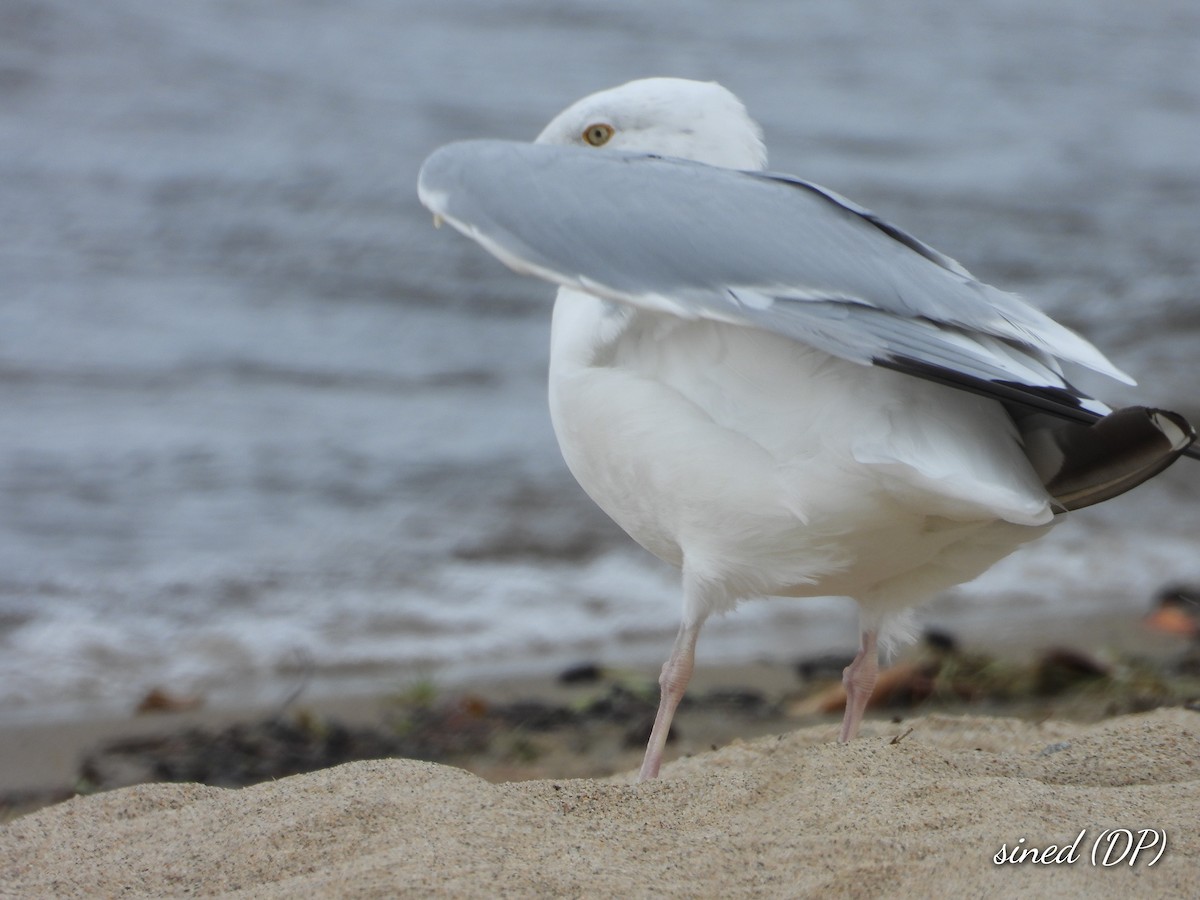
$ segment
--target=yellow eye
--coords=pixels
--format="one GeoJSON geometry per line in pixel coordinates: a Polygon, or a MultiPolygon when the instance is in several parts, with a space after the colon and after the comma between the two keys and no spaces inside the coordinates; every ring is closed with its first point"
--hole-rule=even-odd
{"type": "Polygon", "coordinates": [[[614,134],[615,130],[611,125],[604,123],[597,123],[588,126],[582,133],[582,138],[587,144],[597,147],[601,146],[608,142],[614,134]]]}

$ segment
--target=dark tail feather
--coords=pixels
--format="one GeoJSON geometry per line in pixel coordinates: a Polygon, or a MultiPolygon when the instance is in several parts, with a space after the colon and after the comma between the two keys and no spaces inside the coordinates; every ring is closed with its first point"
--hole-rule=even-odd
{"type": "Polygon", "coordinates": [[[1182,454],[1197,455],[1195,449],[1188,451],[1196,437],[1196,431],[1183,416],[1173,412],[1143,407],[1129,407],[1113,412],[1089,426],[1056,420],[1044,415],[1026,415],[1017,419],[1030,459],[1050,494],[1064,511],[1082,508],[1113,498],[1133,488],[1167,468],[1182,454]]]}

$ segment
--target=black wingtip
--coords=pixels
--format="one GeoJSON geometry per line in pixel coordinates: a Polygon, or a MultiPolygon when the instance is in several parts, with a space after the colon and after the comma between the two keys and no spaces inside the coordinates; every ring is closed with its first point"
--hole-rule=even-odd
{"type": "MultiPolygon", "coordinates": [[[[1018,410],[1047,414],[1068,423],[1090,426],[1118,413],[1103,416],[1084,405],[1090,398],[1074,389],[986,380],[906,357],[873,359],[876,365],[998,400],[1005,404],[1016,418],[1018,410]]],[[[1143,407],[1130,407],[1152,422],[1156,416],[1161,418],[1148,437],[1162,448],[1162,453],[1169,456],[1164,468],[1180,456],[1200,460],[1200,445],[1196,444],[1197,431],[1184,416],[1174,412],[1143,407]]]]}
{"type": "Polygon", "coordinates": [[[1064,510],[1078,509],[1116,497],[1160,473],[1191,448],[1196,437],[1195,429],[1182,415],[1170,411],[1140,407],[1128,407],[1111,413],[1087,428],[1069,425],[1055,431],[1054,440],[1062,459],[1057,471],[1046,480],[1046,489],[1064,510]]]}

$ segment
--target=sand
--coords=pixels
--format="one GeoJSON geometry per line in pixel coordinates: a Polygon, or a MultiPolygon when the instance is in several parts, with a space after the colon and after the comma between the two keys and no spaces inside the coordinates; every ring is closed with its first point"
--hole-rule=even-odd
{"type": "Polygon", "coordinates": [[[899,724],[869,722],[862,738],[845,747],[831,742],[836,726],[826,725],[746,742],[671,763],[658,782],[637,786],[626,775],[607,780],[547,780],[492,784],[455,768],[407,760],[361,762],[237,790],[187,785],[146,785],[72,800],[16,820],[0,830],[0,895],[38,897],[188,895],[390,897],[399,895],[490,896],[912,896],[936,890],[966,896],[1190,896],[1200,879],[1200,713],[1176,708],[1085,726],[1052,722],[1036,725],[1004,718],[928,716],[899,724]],[[1158,848],[1109,867],[1091,864],[1090,853],[1104,829],[1165,829],[1168,849],[1150,866],[1158,848]],[[1001,845],[1067,846],[1084,830],[1074,863],[996,865],[1001,845]]]}

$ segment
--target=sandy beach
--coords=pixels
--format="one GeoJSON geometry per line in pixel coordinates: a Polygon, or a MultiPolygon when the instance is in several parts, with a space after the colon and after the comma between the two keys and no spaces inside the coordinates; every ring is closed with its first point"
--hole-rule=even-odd
{"type": "Polygon", "coordinates": [[[141,786],[73,800],[17,820],[0,831],[0,872],[4,896],[160,895],[385,897],[406,894],[462,896],[813,896],[913,895],[934,890],[972,896],[1185,896],[1200,877],[1200,844],[1194,827],[1200,812],[1200,716],[1189,710],[1163,710],[1087,726],[1050,722],[1035,725],[1002,718],[926,716],[899,725],[872,721],[861,739],[841,747],[831,724],[732,745],[670,764],[656,784],[632,785],[627,774],[604,780],[540,780],[498,785],[446,765],[400,760],[363,762],[238,790],[182,785],[141,786]],[[1051,850],[1058,863],[996,864],[995,856],[1013,845],[1051,850]],[[1131,859],[1121,831],[1110,850],[1111,829],[1130,829],[1134,841],[1167,840],[1131,859]]]}
{"type": "MultiPolygon", "coordinates": [[[[612,670],[576,684],[552,679],[497,682],[475,692],[426,687],[431,696],[342,698],[303,703],[275,718],[410,732],[419,720],[445,731],[439,763],[402,758],[359,761],[234,789],[191,783],[140,784],[58,802],[0,824],[0,896],[397,896],[814,896],[915,895],[948,890],[970,896],[1183,896],[1200,875],[1200,842],[1193,829],[1200,815],[1200,717],[1179,639],[1132,630],[1124,657],[1078,651],[1078,659],[1109,660],[1107,674],[1046,691],[1047,660],[1072,658],[1064,648],[1005,660],[968,649],[945,655],[931,697],[899,699],[871,711],[863,737],[847,746],[835,742],[840,715],[826,707],[837,686],[830,664],[805,678],[792,666],[715,667],[699,673],[660,782],[633,784],[644,737],[633,737],[648,679],[612,670]],[[499,726],[501,710],[524,707],[575,719],[565,726],[499,726]],[[955,699],[975,661],[974,700],[955,699]],[[629,690],[629,706],[607,716],[598,711],[629,690]],[[1035,850],[1049,862],[996,863],[1035,850]],[[1104,718],[1157,700],[1171,707],[1104,718]]],[[[40,785],[44,804],[84,788],[80,761],[106,745],[164,747],[164,736],[225,733],[270,715],[271,710],[197,709],[167,714],[28,725],[0,732],[0,788],[9,798],[40,785]]],[[[910,679],[937,657],[928,643],[909,651],[885,677],[910,679]]],[[[110,755],[99,767],[119,774],[130,760],[110,755]]]]}

